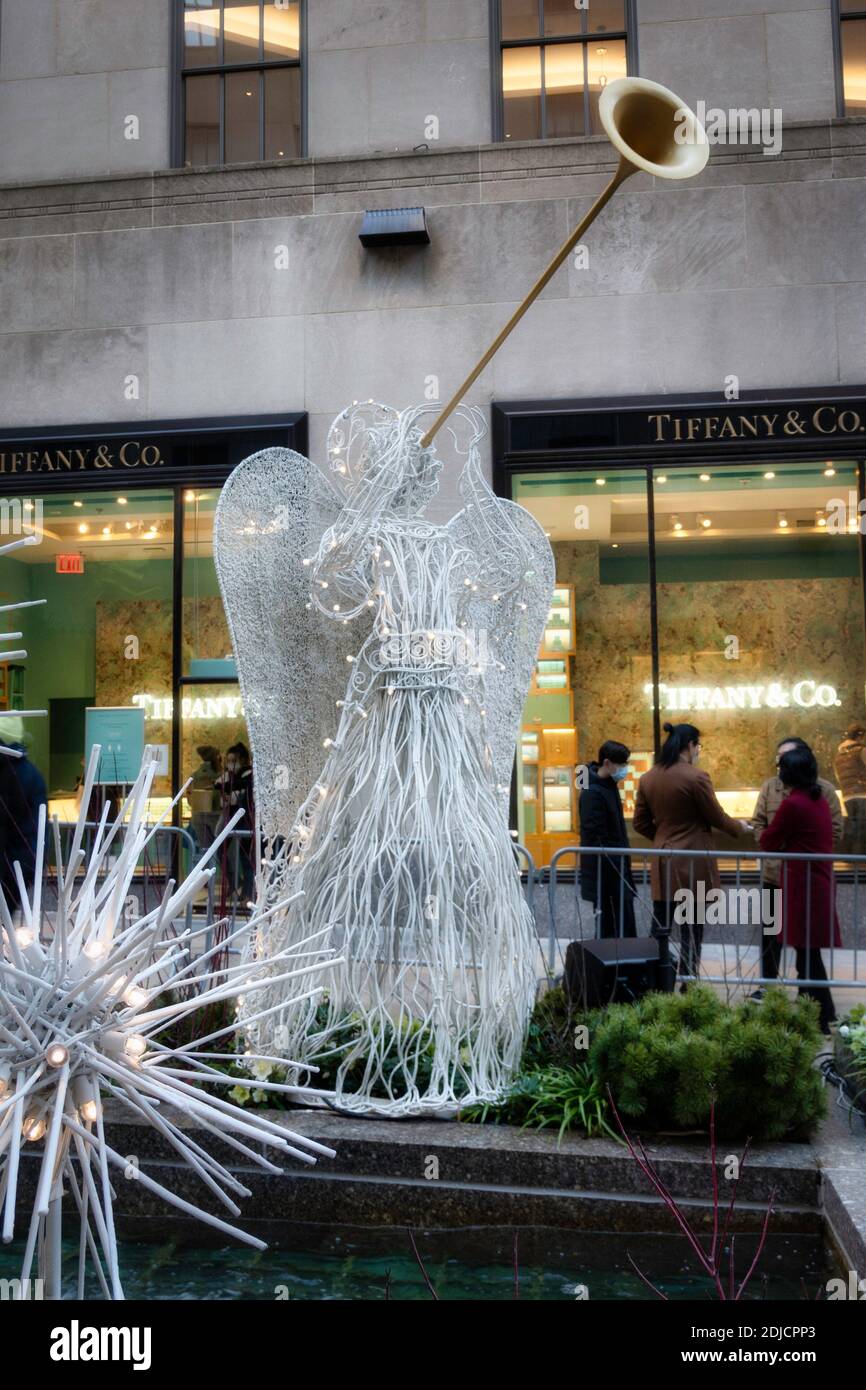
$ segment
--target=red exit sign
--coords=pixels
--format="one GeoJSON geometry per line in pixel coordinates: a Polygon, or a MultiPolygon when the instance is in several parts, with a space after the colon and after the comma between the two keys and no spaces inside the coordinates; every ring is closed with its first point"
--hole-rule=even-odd
{"type": "Polygon", "coordinates": [[[56,572],[60,574],[84,574],[84,558],[82,554],[78,553],[72,553],[68,554],[56,554],[56,572]]]}

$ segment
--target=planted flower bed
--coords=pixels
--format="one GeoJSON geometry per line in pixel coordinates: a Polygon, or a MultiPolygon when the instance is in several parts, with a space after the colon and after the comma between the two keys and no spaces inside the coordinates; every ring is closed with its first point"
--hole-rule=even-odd
{"type": "MultiPolygon", "coordinates": [[[[748,1001],[729,1006],[708,986],[695,986],[685,994],[648,994],[635,1004],[617,1004],[583,1014],[572,1009],[561,987],[547,991],[533,1010],[519,1075],[501,1105],[465,1106],[458,1117],[464,1122],[501,1123],[586,1135],[620,1137],[610,1102],[611,1096],[623,1122],[638,1133],[708,1133],[713,1103],[717,1136],[725,1140],[809,1140],[826,1112],[825,1083],[813,1062],[822,1044],[814,1001],[790,996],[782,989],[768,989],[760,1007],[748,1001]]],[[[312,1085],[327,1088],[334,1085],[340,1065],[349,1090],[353,1076],[363,1071],[368,1034],[360,1017],[348,1015],[334,1045],[322,1056],[312,1085]]],[[[269,1090],[269,1084],[284,1078],[284,1070],[268,1062],[246,1062],[240,1041],[237,1060],[220,1066],[238,1081],[231,1098],[249,1106],[283,1107],[286,1101],[269,1090]]],[[[862,1100],[866,1083],[866,1020],[855,1010],[847,1027],[846,1064],[862,1100]]],[[[434,1039],[429,1032],[407,1022],[414,1035],[418,1077],[423,1080],[433,1065],[434,1039]]],[[[402,1075],[395,1050],[394,1092],[399,1091],[402,1075]]],[[[379,1042],[387,1054],[387,1036],[379,1042]]]]}
{"type": "Polygon", "coordinates": [[[866,1005],[859,1004],[853,1007],[839,1027],[835,1042],[835,1057],[836,1069],[842,1081],[846,1097],[854,1110],[858,1112],[866,1119],[866,1005]]]}
{"type": "Polygon", "coordinates": [[[611,1130],[608,1095],[612,1096],[622,1119],[647,1132],[708,1131],[714,1098],[716,1131],[725,1140],[806,1140],[813,1134],[826,1111],[825,1085],[813,1062],[822,1041],[812,1000],[792,999],[782,990],[768,990],[760,1008],[749,1002],[729,1006],[708,987],[696,987],[683,994],[649,994],[635,1004],[613,1005],[582,1016],[571,1011],[561,988],[548,992],[534,1011],[522,1072],[502,1107],[476,1108],[462,1118],[555,1127],[591,1135],[611,1130]]]}

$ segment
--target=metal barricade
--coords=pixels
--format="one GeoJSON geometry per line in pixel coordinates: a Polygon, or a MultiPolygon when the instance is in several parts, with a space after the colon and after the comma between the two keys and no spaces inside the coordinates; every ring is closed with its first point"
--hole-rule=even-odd
{"type": "MultiPolygon", "coordinates": [[[[178,865],[177,878],[184,876],[197,858],[195,840],[185,828],[166,825],[154,828],[147,846],[140,858],[130,887],[141,892],[140,913],[145,913],[157,905],[163,894],[174,865],[178,865]],[[159,851],[162,844],[165,850],[164,854],[159,851]]],[[[66,861],[70,839],[74,834],[78,822],[59,822],[61,851],[66,861]]],[[[85,823],[82,841],[86,864],[92,850],[94,834],[99,828],[99,822],[89,821],[85,823]]],[[[45,849],[45,867],[54,864],[53,829],[50,823],[46,828],[45,849]]],[[[193,906],[190,902],[185,909],[185,927],[191,930],[193,918],[193,906]]],[[[50,880],[44,900],[49,910],[52,901],[50,880]]]]}
{"type": "Polygon", "coordinates": [[[559,940],[584,940],[602,934],[602,868],[615,875],[613,898],[607,888],[608,920],[620,929],[604,934],[621,935],[626,895],[633,895],[622,866],[628,860],[634,885],[635,934],[656,934],[667,925],[687,957],[691,945],[698,968],[682,971],[680,977],[715,984],[758,988],[776,983],[811,988],[866,988],[866,916],[860,916],[865,900],[866,855],[785,853],[780,851],[709,849],[670,849],[572,845],[554,852],[549,869],[547,967],[552,976],[556,970],[559,940]],[[796,890],[805,904],[802,944],[787,941],[785,895],[796,890]],[[664,894],[656,902],[672,905],[666,909],[667,922],[661,922],[654,908],[650,880],[650,863],[658,860],[664,894]],[[566,899],[565,860],[574,859],[572,917],[565,938],[559,936],[566,899]],[[828,885],[831,911],[826,920],[812,921],[821,882],[828,885]],[[719,865],[719,886],[707,888],[701,866],[711,861],[719,865]],[[700,956],[721,962],[721,969],[700,968],[700,956]],[[833,915],[839,920],[842,945],[834,944],[833,915]],[[779,880],[766,870],[768,865],[779,865],[779,880]],[[822,952],[830,956],[826,973],[822,952]],[[791,973],[792,956],[798,968],[791,973]]]}

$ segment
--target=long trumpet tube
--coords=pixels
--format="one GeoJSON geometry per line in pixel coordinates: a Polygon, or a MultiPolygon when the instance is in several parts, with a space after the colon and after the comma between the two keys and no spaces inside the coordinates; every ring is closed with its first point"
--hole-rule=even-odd
{"type": "Polygon", "coordinates": [[[613,177],[584,217],[569,236],[481,358],[436,418],[421,440],[421,448],[427,448],[438,431],[459,404],[468,390],[580,239],[626,178],[637,171],[633,163],[621,156],[617,169],[613,177]]]}

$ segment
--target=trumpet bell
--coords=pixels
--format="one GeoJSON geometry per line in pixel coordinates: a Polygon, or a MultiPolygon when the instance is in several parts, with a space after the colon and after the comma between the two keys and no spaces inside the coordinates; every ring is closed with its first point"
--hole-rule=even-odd
{"type": "Polygon", "coordinates": [[[624,161],[634,166],[632,172],[639,169],[661,178],[672,179],[690,178],[703,170],[709,157],[709,145],[705,131],[695,115],[670,89],[646,79],[627,77],[607,83],[599,99],[599,115],[606,133],[624,161]]]}

